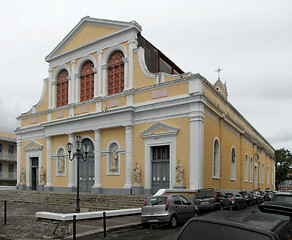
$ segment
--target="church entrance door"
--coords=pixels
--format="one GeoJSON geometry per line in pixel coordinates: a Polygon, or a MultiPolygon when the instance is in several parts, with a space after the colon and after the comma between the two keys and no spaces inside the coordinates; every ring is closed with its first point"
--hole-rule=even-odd
{"type": "MultiPolygon", "coordinates": [[[[87,156],[87,160],[85,161],[84,162],[81,158],[80,160],[79,167],[80,187],[80,191],[83,192],[91,192],[92,187],[94,184],[94,146],[91,140],[87,138],[82,141],[82,144],[86,144],[90,147],[89,152],[87,156]]],[[[83,154],[83,150],[82,148],[82,152],[83,154]]]]}
{"type": "Polygon", "coordinates": [[[152,157],[152,193],[154,194],[160,189],[168,189],[169,187],[170,170],[169,169],[169,159],[170,153],[169,155],[170,149],[169,151],[170,147],[169,145],[162,145],[164,146],[159,146],[151,147],[152,157]]]}
{"type": "Polygon", "coordinates": [[[31,181],[32,190],[37,190],[37,186],[39,181],[38,174],[38,157],[34,157],[32,158],[31,159],[31,179],[32,183],[31,181]]]}

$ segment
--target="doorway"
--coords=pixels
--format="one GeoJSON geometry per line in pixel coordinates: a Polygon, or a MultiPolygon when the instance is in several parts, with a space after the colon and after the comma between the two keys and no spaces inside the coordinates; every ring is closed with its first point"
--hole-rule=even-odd
{"type": "MultiPolygon", "coordinates": [[[[86,161],[82,161],[84,160],[80,159],[79,167],[80,187],[80,191],[83,192],[91,192],[92,187],[94,184],[94,146],[91,140],[87,138],[82,141],[82,145],[85,144],[86,144],[89,146],[89,150],[86,161]]],[[[83,153],[83,148],[81,152],[83,153]]]]}
{"type": "Polygon", "coordinates": [[[165,145],[161,146],[157,146],[151,147],[152,161],[151,159],[152,167],[152,193],[154,194],[160,189],[168,189],[170,185],[170,171],[169,166],[170,150],[170,146],[168,145],[165,145]]]}
{"type": "Polygon", "coordinates": [[[31,179],[32,183],[31,181],[32,190],[37,190],[37,188],[39,181],[39,176],[38,172],[39,174],[38,167],[38,157],[32,157],[31,160],[31,179]]]}

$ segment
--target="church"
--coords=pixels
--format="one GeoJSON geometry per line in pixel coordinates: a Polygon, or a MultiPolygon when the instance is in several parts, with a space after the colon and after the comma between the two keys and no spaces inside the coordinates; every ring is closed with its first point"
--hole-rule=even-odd
{"type": "Polygon", "coordinates": [[[44,79],[41,98],[29,111],[18,116],[16,133],[17,137],[17,189],[47,191],[75,191],[78,183],[82,192],[133,194],[153,194],[159,189],[195,189],[211,187],[234,191],[275,188],[275,171],[274,148],[240,113],[228,100],[227,86],[221,82],[220,78],[213,84],[198,73],[185,72],[156,47],[141,35],[142,27],[135,21],[128,22],[93,18],[87,16],[83,18],[45,58],[48,65],[48,77],[44,79]]]}

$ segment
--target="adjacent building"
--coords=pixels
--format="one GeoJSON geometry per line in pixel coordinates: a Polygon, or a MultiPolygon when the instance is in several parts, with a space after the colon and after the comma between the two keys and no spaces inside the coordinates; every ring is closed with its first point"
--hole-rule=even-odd
{"type": "Polygon", "coordinates": [[[16,135],[4,133],[0,132],[0,186],[16,186],[17,181],[16,176],[17,165],[16,150],[17,150],[16,143],[16,135]]]}
{"type": "MultiPolygon", "coordinates": [[[[76,142],[76,136],[80,136],[82,143],[90,147],[86,161],[80,160],[79,178],[81,191],[104,193],[152,193],[161,188],[175,188],[196,189],[206,187],[213,187],[230,190],[257,189],[274,189],[275,175],[274,149],[258,131],[232,106],[227,97],[227,87],[218,79],[214,85],[198,73],[185,72],[141,35],[142,29],[136,21],[124,22],[84,17],[45,59],[49,63],[48,76],[43,82],[43,90],[41,100],[27,112],[18,117],[17,143],[18,184],[20,189],[36,189],[48,191],[72,191],[76,190],[77,174],[77,160],[70,161],[66,144],[76,142]]],[[[191,59],[186,51],[185,57],[191,59]]]]}

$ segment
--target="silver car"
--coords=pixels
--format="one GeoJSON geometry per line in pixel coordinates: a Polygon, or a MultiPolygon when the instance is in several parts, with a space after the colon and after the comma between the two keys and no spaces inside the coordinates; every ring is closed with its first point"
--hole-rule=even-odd
{"type": "Polygon", "coordinates": [[[179,221],[185,221],[193,217],[198,215],[198,209],[196,206],[183,196],[179,195],[160,195],[156,196],[150,197],[143,202],[141,220],[143,226],[148,226],[153,223],[168,223],[171,228],[176,227],[179,221]]]}

